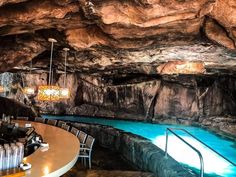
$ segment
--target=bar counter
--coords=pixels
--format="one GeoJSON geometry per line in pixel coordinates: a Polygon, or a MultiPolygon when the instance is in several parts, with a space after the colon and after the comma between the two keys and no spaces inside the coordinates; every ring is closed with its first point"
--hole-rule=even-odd
{"type": "Polygon", "coordinates": [[[77,137],[73,135],[73,134],[62,129],[61,128],[45,124],[35,122],[23,121],[19,121],[15,121],[21,126],[25,126],[25,123],[29,123],[35,128],[36,132],[42,136],[44,141],[49,144],[49,150],[43,151],[46,149],[41,148],[37,149],[34,153],[24,158],[24,161],[31,164],[32,168],[26,171],[26,176],[33,177],[45,176],[46,177],[55,177],[60,176],[64,174],[72,168],[76,162],[79,154],[80,148],[80,143],[77,137]]]}

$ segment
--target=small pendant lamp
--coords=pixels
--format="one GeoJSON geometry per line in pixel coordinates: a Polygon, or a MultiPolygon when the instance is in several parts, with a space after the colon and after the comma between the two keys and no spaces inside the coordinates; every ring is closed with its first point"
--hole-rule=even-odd
{"type": "Polygon", "coordinates": [[[54,43],[58,42],[55,39],[49,38],[48,41],[51,42],[51,50],[50,61],[49,76],[49,80],[48,85],[39,86],[38,91],[38,100],[41,101],[49,101],[53,102],[61,100],[60,99],[60,87],[55,85],[52,85],[52,79],[53,81],[52,72],[52,65],[53,49],[54,43]]]}
{"type": "Polygon", "coordinates": [[[5,91],[4,85],[3,87],[1,84],[0,89],[0,93],[4,93],[5,91]]]}
{"type": "Polygon", "coordinates": [[[67,48],[63,48],[63,49],[65,52],[65,64],[64,75],[65,73],[64,78],[64,84],[62,88],[60,90],[60,96],[62,100],[67,99],[71,98],[70,97],[70,92],[68,88],[66,86],[66,79],[67,75],[66,73],[67,69],[66,71],[67,67],[67,52],[71,49],[67,48]]]}
{"type": "Polygon", "coordinates": [[[1,82],[0,89],[0,93],[4,93],[6,89],[5,88],[3,85],[3,74],[1,74],[1,82]]]}
{"type": "MultiPolygon", "coordinates": [[[[35,89],[32,87],[24,87],[23,89],[23,93],[27,95],[33,95],[35,93],[35,89]]],[[[31,59],[30,68],[30,74],[31,76],[32,65],[32,61],[31,59]]]]}

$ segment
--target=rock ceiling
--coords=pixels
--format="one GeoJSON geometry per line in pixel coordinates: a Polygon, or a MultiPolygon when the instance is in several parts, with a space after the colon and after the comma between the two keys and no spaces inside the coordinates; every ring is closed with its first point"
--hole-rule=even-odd
{"type": "Polygon", "coordinates": [[[236,0],[78,0],[0,0],[0,72],[10,71],[25,70],[29,70],[29,61],[33,60],[33,69],[37,71],[47,70],[49,64],[50,48],[50,43],[46,40],[50,37],[57,39],[58,41],[55,46],[54,67],[59,71],[63,70],[64,56],[63,47],[69,47],[68,69],[72,72],[76,72],[106,74],[126,74],[131,73],[154,74],[173,74],[177,73],[190,74],[217,74],[221,73],[232,74],[236,72],[236,0]]]}

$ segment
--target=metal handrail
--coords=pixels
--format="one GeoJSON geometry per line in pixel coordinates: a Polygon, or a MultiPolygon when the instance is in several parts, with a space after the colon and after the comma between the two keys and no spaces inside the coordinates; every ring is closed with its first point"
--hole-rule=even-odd
{"type": "Polygon", "coordinates": [[[201,165],[200,172],[200,177],[203,177],[204,175],[204,163],[203,158],[201,152],[194,147],[186,141],[181,137],[178,135],[173,131],[169,128],[167,128],[166,131],[166,138],[165,153],[165,157],[167,157],[168,143],[168,132],[170,132],[182,141],[191,148],[198,154],[200,161],[200,167],[201,165]]]}
{"type": "Polygon", "coordinates": [[[175,130],[179,130],[183,131],[192,137],[205,146],[218,155],[233,165],[236,166],[236,163],[235,163],[228,159],[224,156],[218,152],[216,151],[212,148],[199,139],[195,136],[191,134],[191,133],[184,129],[180,128],[170,128],[168,129],[175,130]]]}
{"type": "Polygon", "coordinates": [[[228,159],[224,156],[218,152],[213,149],[205,143],[192,134],[190,133],[186,130],[182,128],[169,128],[172,130],[179,130],[183,131],[195,139],[199,142],[201,143],[215,153],[224,159],[228,162],[235,166],[236,166],[236,163],[235,163],[228,159]]]}

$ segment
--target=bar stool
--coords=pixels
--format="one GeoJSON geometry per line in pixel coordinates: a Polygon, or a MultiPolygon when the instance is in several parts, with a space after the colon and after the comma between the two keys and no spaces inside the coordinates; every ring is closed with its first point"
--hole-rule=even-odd
{"type": "Polygon", "coordinates": [[[70,127],[69,125],[64,124],[63,123],[61,128],[67,131],[69,131],[70,127]]]}
{"type": "Polygon", "coordinates": [[[37,117],[35,118],[35,122],[44,123],[45,123],[45,118],[37,117]]]}
{"type": "Polygon", "coordinates": [[[63,124],[66,124],[66,122],[59,120],[57,124],[58,125],[56,126],[61,128],[63,124]]]}
{"type": "Polygon", "coordinates": [[[85,132],[81,131],[80,131],[78,136],[79,142],[80,140],[81,147],[83,147],[86,139],[87,135],[85,132]]]}
{"type": "Polygon", "coordinates": [[[18,117],[15,119],[19,120],[28,121],[30,119],[27,117],[18,117]]]}
{"type": "Polygon", "coordinates": [[[82,147],[80,148],[80,152],[78,158],[82,158],[82,162],[85,166],[87,165],[86,160],[87,159],[88,159],[89,165],[89,169],[91,169],[91,160],[92,148],[95,140],[92,136],[88,135],[88,136],[85,143],[84,147],[82,147]]]}
{"type": "Polygon", "coordinates": [[[47,124],[51,125],[56,126],[57,122],[57,120],[48,119],[47,122],[47,124]]]}
{"type": "Polygon", "coordinates": [[[76,136],[77,137],[80,131],[76,128],[74,127],[72,127],[70,132],[76,136]]]}

